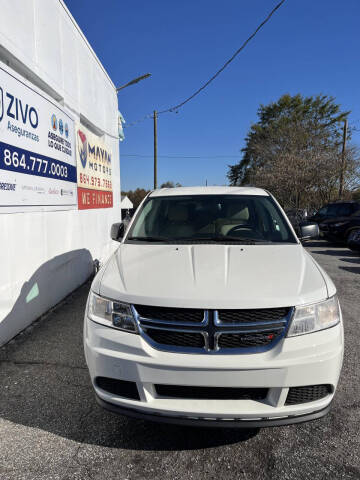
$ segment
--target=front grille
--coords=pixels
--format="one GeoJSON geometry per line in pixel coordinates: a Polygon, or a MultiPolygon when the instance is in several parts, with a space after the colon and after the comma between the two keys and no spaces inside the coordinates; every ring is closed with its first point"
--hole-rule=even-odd
{"type": "Polygon", "coordinates": [[[159,344],[171,346],[181,346],[193,348],[204,348],[205,346],[204,336],[200,333],[194,332],[187,332],[166,330],[154,329],[148,328],[145,333],[154,341],[159,344]]]}
{"type": "Polygon", "coordinates": [[[137,387],[136,383],[134,382],[122,380],[106,377],[96,377],[95,383],[98,387],[107,392],[118,396],[136,400],[140,400],[140,398],[137,387]]]}
{"type": "Polygon", "coordinates": [[[134,305],[137,312],[140,316],[144,318],[162,320],[176,322],[194,322],[198,323],[202,322],[204,318],[204,310],[200,309],[175,308],[165,307],[150,306],[140,305],[134,305]]]}
{"type": "Polygon", "coordinates": [[[155,385],[156,392],[159,396],[175,398],[190,399],[210,399],[233,400],[254,400],[258,401],[266,398],[268,391],[266,388],[244,388],[222,387],[212,387],[190,386],[166,385],[155,385]]]}
{"type": "Polygon", "coordinates": [[[279,332],[267,332],[265,333],[257,333],[225,334],[221,334],[218,341],[218,346],[221,348],[245,348],[266,346],[272,343],[276,338],[279,334],[279,332]]]}
{"type": "Polygon", "coordinates": [[[139,305],[134,305],[134,313],[138,321],[140,334],[155,348],[166,351],[186,353],[218,353],[229,354],[266,351],[274,346],[285,335],[293,309],[289,307],[260,309],[237,309],[211,310],[158,307],[139,305]]]}
{"type": "Polygon", "coordinates": [[[290,308],[269,308],[265,309],[239,309],[241,310],[230,309],[218,310],[218,317],[221,322],[232,323],[247,323],[252,322],[275,321],[281,319],[287,316],[289,312],[290,308]]]}
{"type": "Polygon", "coordinates": [[[286,400],[285,405],[291,405],[305,403],[315,401],[324,398],[332,392],[331,385],[325,384],[321,385],[304,386],[296,387],[290,387],[286,400]]]}

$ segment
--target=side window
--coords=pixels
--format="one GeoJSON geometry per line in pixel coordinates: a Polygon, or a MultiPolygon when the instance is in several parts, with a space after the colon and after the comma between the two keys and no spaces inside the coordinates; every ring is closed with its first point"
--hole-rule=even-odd
{"type": "Polygon", "coordinates": [[[139,218],[137,219],[135,227],[132,233],[132,236],[138,236],[140,237],[145,235],[146,233],[145,229],[148,224],[150,220],[150,215],[153,201],[151,199],[144,207],[141,212],[139,218]]]}
{"type": "Polygon", "coordinates": [[[274,235],[285,242],[289,239],[289,235],[287,225],[285,225],[284,220],[277,210],[275,206],[271,201],[267,199],[266,203],[266,207],[270,216],[271,220],[270,228],[274,235]]]}
{"type": "Polygon", "coordinates": [[[258,202],[257,203],[255,209],[259,224],[260,229],[264,234],[264,236],[266,239],[274,232],[272,224],[272,218],[267,209],[262,203],[258,202]]]}
{"type": "Polygon", "coordinates": [[[352,212],[352,205],[350,204],[343,204],[345,205],[341,205],[338,210],[337,213],[338,216],[349,216],[352,212]]]}

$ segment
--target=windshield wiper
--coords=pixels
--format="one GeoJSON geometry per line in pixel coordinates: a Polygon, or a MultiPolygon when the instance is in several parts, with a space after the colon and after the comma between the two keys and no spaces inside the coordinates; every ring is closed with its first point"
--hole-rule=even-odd
{"type": "Polygon", "coordinates": [[[251,244],[255,244],[255,240],[254,239],[246,238],[242,238],[230,236],[213,236],[209,237],[202,238],[199,240],[207,240],[217,242],[222,242],[231,241],[231,242],[235,241],[239,243],[251,244]]]}
{"type": "Polygon", "coordinates": [[[145,236],[147,237],[141,236],[130,236],[132,237],[128,237],[127,240],[138,241],[158,242],[162,242],[169,241],[170,239],[166,237],[156,236],[145,236]]]}
{"type": "Polygon", "coordinates": [[[219,237],[225,240],[227,239],[232,241],[245,242],[250,244],[261,243],[271,243],[267,240],[263,239],[259,239],[247,237],[241,237],[229,236],[225,236],[223,237],[219,237]]]}
{"type": "Polygon", "coordinates": [[[266,240],[262,240],[245,237],[227,236],[219,236],[213,235],[215,236],[199,237],[187,237],[176,239],[179,240],[198,242],[206,241],[221,242],[225,242],[227,241],[236,242],[240,244],[247,244],[252,245],[256,243],[270,243],[266,240]]]}
{"type": "Polygon", "coordinates": [[[233,236],[215,236],[199,237],[185,237],[171,238],[159,236],[131,236],[126,239],[132,241],[154,242],[158,242],[181,243],[182,241],[187,242],[213,242],[226,243],[227,241],[231,242],[235,242],[241,244],[253,245],[257,243],[269,243],[269,241],[256,239],[245,237],[244,238],[233,236]]]}

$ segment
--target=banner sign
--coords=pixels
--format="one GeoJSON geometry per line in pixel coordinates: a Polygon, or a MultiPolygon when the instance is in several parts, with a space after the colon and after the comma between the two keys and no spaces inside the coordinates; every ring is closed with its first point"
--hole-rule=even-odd
{"type": "Polygon", "coordinates": [[[112,154],[109,148],[95,135],[79,123],[76,128],[76,142],[77,146],[76,150],[77,166],[78,204],[78,209],[86,209],[109,208],[113,206],[112,179],[112,154]]]}
{"type": "Polygon", "coordinates": [[[77,193],[76,184],[77,180],[74,145],[74,121],[55,101],[51,100],[14,74],[0,67],[0,213],[33,211],[73,209],[77,208],[77,193]]]}

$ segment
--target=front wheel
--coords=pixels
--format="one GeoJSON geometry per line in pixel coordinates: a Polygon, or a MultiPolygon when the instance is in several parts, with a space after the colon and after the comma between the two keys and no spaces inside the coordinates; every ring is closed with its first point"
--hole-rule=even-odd
{"type": "Polygon", "coordinates": [[[347,245],[350,250],[355,251],[360,251],[360,229],[356,229],[349,232],[346,238],[347,245]]]}

